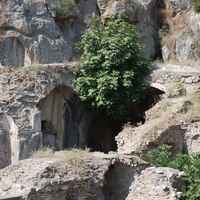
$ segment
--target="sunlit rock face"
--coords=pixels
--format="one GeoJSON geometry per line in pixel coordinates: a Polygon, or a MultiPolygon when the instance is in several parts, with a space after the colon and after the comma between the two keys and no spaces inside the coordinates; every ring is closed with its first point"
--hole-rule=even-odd
{"type": "Polygon", "coordinates": [[[14,67],[25,66],[36,63],[44,64],[45,63],[62,63],[79,59],[80,54],[75,47],[75,43],[81,40],[81,36],[90,26],[92,18],[99,17],[104,25],[108,19],[112,17],[116,17],[120,12],[124,12],[126,16],[126,20],[130,23],[136,26],[136,29],[139,34],[139,39],[144,48],[143,49],[144,55],[148,58],[159,58],[168,61],[176,60],[181,61],[199,59],[198,43],[199,39],[198,33],[199,27],[199,14],[194,12],[190,2],[177,0],[171,1],[159,1],[151,0],[145,1],[141,0],[137,2],[127,0],[113,1],[97,0],[77,1],[69,0],[74,7],[63,6],[63,9],[55,7],[56,0],[20,0],[10,1],[2,0],[0,4],[0,65],[5,66],[14,67]]]}
{"type": "Polygon", "coordinates": [[[6,1],[4,0],[0,2],[0,53],[0,64],[4,66],[15,67],[24,66],[36,63],[61,63],[66,62],[76,56],[73,52],[74,42],[78,41],[83,32],[90,22],[92,17],[97,12],[96,3],[90,0],[84,3],[84,7],[90,4],[90,9],[86,10],[82,8],[82,3],[80,3],[80,7],[74,3],[74,7],[72,11],[66,7],[61,18],[59,16],[59,10],[54,9],[54,0],[49,1],[37,0],[24,0],[6,1]]]}

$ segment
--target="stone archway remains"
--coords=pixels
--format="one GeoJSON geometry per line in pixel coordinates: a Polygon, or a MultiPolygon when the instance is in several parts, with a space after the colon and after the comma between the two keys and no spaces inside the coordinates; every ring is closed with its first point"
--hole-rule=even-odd
{"type": "Polygon", "coordinates": [[[88,138],[88,127],[91,122],[92,118],[92,114],[85,110],[80,99],[76,93],[68,86],[61,85],[54,88],[46,97],[39,101],[38,107],[41,112],[41,116],[43,137],[43,145],[55,148],[57,150],[66,149],[75,147],[79,147],[83,148],[83,147],[87,146],[88,138]]]}

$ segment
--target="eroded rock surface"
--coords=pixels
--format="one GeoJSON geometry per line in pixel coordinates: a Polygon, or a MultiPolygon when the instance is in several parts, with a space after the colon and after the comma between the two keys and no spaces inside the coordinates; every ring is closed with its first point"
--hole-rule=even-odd
{"type": "Polygon", "coordinates": [[[1,177],[0,182],[0,194],[5,197],[12,194],[21,195],[21,199],[52,199],[85,199],[98,200],[111,199],[110,197],[116,197],[120,200],[124,199],[128,194],[128,189],[132,182],[135,178],[147,164],[143,163],[135,158],[130,156],[125,156],[114,154],[107,154],[97,153],[89,154],[85,157],[81,156],[69,157],[65,156],[66,152],[58,152],[53,157],[45,158],[37,158],[20,161],[20,162],[3,169],[0,172],[1,177]],[[113,176],[109,176],[109,181],[113,181],[113,184],[121,185],[120,191],[123,193],[119,194],[119,187],[110,188],[105,180],[112,168],[117,168],[119,177],[115,173],[113,176]],[[129,179],[129,183],[120,182],[125,179],[129,179]],[[122,167],[118,169],[120,163],[122,167]],[[106,191],[110,191],[112,193],[107,193],[106,191]],[[122,174],[126,174],[125,178],[122,174]],[[120,178],[124,177],[122,180],[118,179],[120,178]],[[116,196],[120,194],[122,196],[116,196]]]}
{"type": "Polygon", "coordinates": [[[62,21],[59,20],[59,10],[51,9],[56,1],[30,0],[15,1],[1,1],[0,4],[1,17],[0,22],[0,62],[2,66],[16,67],[29,65],[33,63],[64,63],[72,58],[74,42],[80,37],[81,33],[87,26],[90,20],[86,21],[85,18],[90,19],[97,11],[94,1],[86,1],[84,6],[90,5],[87,11],[81,8],[79,9],[77,5],[72,1],[77,8],[72,12],[69,12],[66,6],[64,14],[62,11],[62,21]]]}
{"type": "Polygon", "coordinates": [[[171,0],[156,2],[154,0],[144,1],[131,1],[127,0],[113,1],[97,0],[77,1],[69,0],[71,7],[63,6],[63,9],[56,9],[54,5],[58,0],[32,0],[10,1],[3,0],[0,4],[1,17],[0,22],[0,64],[4,66],[14,67],[25,66],[35,63],[61,63],[77,59],[81,56],[74,49],[74,43],[80,40],[82,35],[91,24],[91,19],[96,16],[100,18],[103,24],[108,19],[115,16],[121,12],[125,12],[127,21],[135,25],[140,36],[140,40],[144,48],[144,55],[149,58],[154,58],[161,57],[166,61],[177,60],[181,61],[190,60],[194,60],[199,58],[199,46],[198,42],[199,38],[198,34],[199,28],[199,18],[200,14],[193,12],[190,1],[171,0]]]}
{"type": "Polygon", "coordinates": [[[160,168],[151,167],[144,170],[143,170],[137,179],[135,180],[130,188],[130,192],[126,200],[131,200],[136,199],[141,200],[145,199],[150,200],[158,200],[160,199],[165,200],[169,199],[170,200],[176,200],[181,199],[182,193],[181,191],[183,191],[186,185],[185,185],[184,181],[181,180],[183,173],[177,170],[169,168],[160,168]]]}
{"type": "Polygon", "coordinates": [[[157,104],[145,112],[146,122],[138,127],[130,124],[125,125],[125,128],[115,137],[117,142],[117,151],[121,153],[132,154],[137,154],[146,160],[146,154],[149,149],[155,148],[163,144],[167,144],[172,146],[172,152],[175,153],[181,152],[183,148],[190,153],[199,151],[199,129],[198,125],[199,123],[198,107],[199,103],[198,99],[199,89],[199,67],[195,68],[184,67],[178,66],[166,65],[160,68],[156,68],[150,75],[150,79],[152,82],[152,87],[156,87],[162,89],[165,93],[157,104]]]}
{"type": "Polygon", "coordinates": [[[1,84],[1,92],[2,94],[0,98],[1,114],[1,148],[3,148],[0,154],[1,156],[1,168],[19,159],[28,158],[33,150],[39,149],[46,143],[48,146],[48,142],[55,142],[55,147],[57,150],[76,146],[83,147],[87,144],[87,131],[92,115],[84,109],[79,98],[73,90],[74,86],[74,76],[70,68],[75,64],[70,64],[67,66],[62,65],[46,66],[36,66],[31,68],[15,70],[6,68],[2,68],[0,80],[1,84]],[[42,130],[42,123],[46,121],[54,126],[54,131],[48,133],[42,130]],[[56,136],[55,140],[52,141],[52,135],[56,136]],[[6,151],[3,147],[4,145],[8,147],[6,151]],[[78,134],[81,130],[82,134],[78,134]]]}

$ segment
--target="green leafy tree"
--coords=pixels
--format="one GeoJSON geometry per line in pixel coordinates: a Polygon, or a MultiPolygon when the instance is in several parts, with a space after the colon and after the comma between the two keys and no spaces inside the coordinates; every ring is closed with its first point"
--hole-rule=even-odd
{"type": "Polygon", "coordinates": [[[161,166],[165,167],[169,167],[177,169],[184,171],[184,175],[183,179],[186,181],[187,187],[185,191],[183,191],[183,199],[188,200],[199,200],[200,198],[200,153],[193,153],[190,157],[189,155],[180,153],[175,155],[172,155],[171,150],[171,146],[165,144],[161,146],[160,145],[159,149],[153,149],[148,151],[147,156],[149,159],[152,165],[159,167],[161,166]]]}
{"type": "Polygon", "coordinates": [[[200,198],[200,153],[193,153],[191,156],[191,158],[190,163],[187,163],[184,168],[185,175],[185,179],[187,184],[187,189],[184,193],[183,195],[186,200],[199,200],[200,198]]]}
{"type": "Polygon", "coordinates": [[[79,93],[80,97],[86,104],[89,108],[97,108],[104,107],[109,115],[115,118],[119,118],[125,111],[125,106],[126,102],[131,102],[138,99],[146,88],[148,84],[144,81],[143,77],[149,73],[150,63],[142,56],[142,48],[139,42],[138,35],[136,32],[135,27],[124,20],[124,15],[120,14],[117,19],[112,19],[108,20],[105,26],[102,26],[99,21],[95,18],[89,31],[84,34],[81,41],[78,46],[83,52],[81,59],[81,67],[75,72],[76,76],[76,86],[75,90],[79,93]]]}
{"type": "Polygon", "coordinates": [[[168,166],[172,159],[171,146],[164,144],[163,145],[158,148],[160,149],[154,149],[150,150],[147,152],[147,156],[149,159],[151,164],[156,166],[157,167],[168,167],[168,166]]]}

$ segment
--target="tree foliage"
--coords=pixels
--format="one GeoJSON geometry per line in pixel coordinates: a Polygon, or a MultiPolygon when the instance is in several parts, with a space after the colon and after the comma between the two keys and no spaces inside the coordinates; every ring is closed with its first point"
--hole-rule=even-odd
{"type": "Polygon", "coordinates": [[[192,3],[195,11],[198,13],[200,12],[200,1],[198,0],[192,0],[192,3]]]}
{"type": "Polygon", "coordinates": [[[172,155],[171,150],[171,146],[164,144],[158,149],[149,150],[147,154],[147,156],[149,159],[152,165],[154,165],[158,167],[162,166],[163,167],[169,167],[184,171],[185,174],[183,178],[186,181],[187,187],[185,191],[183,191],[183,199],[188,200],[199,200],[200,198],[200,153],[193,153],[190,157],[189,155],[180,153],[175,155],[172,155]]]}
{"type": "Polygon", "coordinates": [[[84,34],[81,41],[78,46],[83,52],[81,59],[81,67],[75,72],[76,76],[76,87],[75,89],[79,94],[81,98],[89,108],[95,108],[104,107],[109,115],[115,118],[119,118],[119,116],[125,112],[125,103],[137,100],[147,86],[147,82],[144,81],[143,76],[147,75],[151,64],[142,56],[142,48],[139,42],[138,35],[136,32],[135,27],[124,20],[124,16],[120,14],[117,19],[112,19],[108,20],[105,26],[101,25],[99,21],[95,18],[89,31],[84,34]]]}

